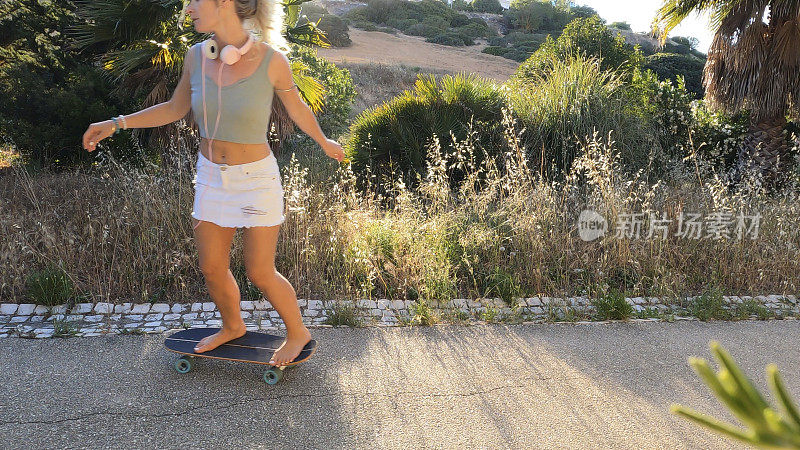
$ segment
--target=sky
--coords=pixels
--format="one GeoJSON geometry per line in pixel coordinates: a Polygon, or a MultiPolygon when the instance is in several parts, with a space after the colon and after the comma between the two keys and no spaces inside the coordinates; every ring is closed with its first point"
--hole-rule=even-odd
{"type": "MultiPolygon", "coordinates": [[[[615,22],[626,22],[630,24],[633,31],[642,32],[649,31],[656,12],[663,4],[663,0],[640,0],[632,1],[610,0],[576,0],[574,4],[589,6],[596,10],[600,16],[609,24],[615,22]]],[[[669,36],[677,36],[696,37],[700,42],[697,49],[706,54],[714,34],[709,30],[707,15],[700,16],[694,12],[671,32],[669,36]]]]}

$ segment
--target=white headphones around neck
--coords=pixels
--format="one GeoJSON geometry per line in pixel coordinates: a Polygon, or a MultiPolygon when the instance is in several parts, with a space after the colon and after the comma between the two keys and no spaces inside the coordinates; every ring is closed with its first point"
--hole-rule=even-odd
{"type": "Polygon", "coordinates": [[[219,58],[224,63],[228,65],[232,65],[239,61],[243,55],[247,53],[253,46],[254,40],[252,33],[249,33],[247,41],[240,49],[233,45],[226,45],[220,52],[218,43],[211,37],[202,43],[202,48],[204,55],[211,60],[219,58]]]}

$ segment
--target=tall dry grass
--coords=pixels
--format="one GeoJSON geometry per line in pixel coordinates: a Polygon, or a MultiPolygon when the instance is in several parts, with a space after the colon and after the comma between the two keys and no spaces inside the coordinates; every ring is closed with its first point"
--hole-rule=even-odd
{"type": "MultiPolygon", "coordinates": [[[[711,165],[693,160],[671,163],[669,178],[650,185],[642,172],[629,178],[622,169],[612,136],[591,135],[564,182],[544,182],[537,172],[539,163],[529,164],[517,143],[521,132],[506,110],[504,127],[510,150],[504,155],[503,172],[488,157],[476,166],[475,145],[468,139],[454,142],[452,153],[442,152],[441,135],[429,147],[428,170],[415,193],[398,180],[389,188],[390,203],[372,190],[358,193],[353,172],[330,161],[315,145],[301,141],[286,144],[278,155],[284,184],[287,215],[278,243],[276,267],[292,282],[300,298],[422,298],[433,302],[458,297],[590,294],[614,286],[633,296],[692,296],[713,286],[729,294],[798,293],[800,270],[797,182],[781,196],[767,197],[754,181],[733,195],[727,192],[724,181],[705,168],[711,165]],[[577,215],[586,208],[599,212],[613,225],[625,213],[657,212],[673,219],[667,239],[614,239],[612,233],[591,243],[578,238],[577,215]],[[763,215],[756,239],[677,239],[677,212],[703,213],[722,212],[763,215]],[[457,190],[448,189],[448,172],[458,165],[470,175],[457,190]]],[[[197,262],[191,226],[192,180],[196,154],[190,146],[174,150],[175,158],[160,167],[129,168],[109,159],[90,170],[61,174],[31,174],[19,166],[0,180],[0,302],[26,302],[26,280],[39,269],[60,266],[76,286],[76,294],[95,301],[155,301],[178,302],[209,301],[197,262]]],[[[234,241],[231,266],[239,281],[244,282],[240,231],[234,241]]]]}

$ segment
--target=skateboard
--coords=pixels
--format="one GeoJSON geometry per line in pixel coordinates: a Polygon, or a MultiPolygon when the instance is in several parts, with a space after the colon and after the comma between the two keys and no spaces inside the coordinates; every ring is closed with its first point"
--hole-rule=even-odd
{"type": "Polygon", "coordinates": [[[195,353],[194,347],[200,340],[217,332],[221,328],[193,328],[179,331],[165,338],[165,345],[168,350],[182,355],[174,362],[173,366],[178,373],[185,374],[193,369],[195,362],[195,358],[208,358],[268,365],[262,377],[267,384],[274,385],[283,379],[284,370],[295,366],[309,359],[316,350],[317,342],[312,339],[301,351],[295,360],[282,366],[276,366],[269,364],[269,359],[277,348],[281,345],[285,338],[281,336],[249,331],[243,336],[225,343],[214,349],[203,353],[195,353]]]}

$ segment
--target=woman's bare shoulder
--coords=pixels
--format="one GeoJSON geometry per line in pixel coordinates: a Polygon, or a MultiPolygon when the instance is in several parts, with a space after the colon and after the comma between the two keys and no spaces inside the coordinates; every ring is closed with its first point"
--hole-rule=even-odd
{"type": "Polygon", "coordinates": [[[190,76],[191,76],[194,64],[193,63],[195,56],[197,52],[196,49],[201,43],[196,43],[189,47],[185,55],[183,64],[188,70],[190,76]]]}

